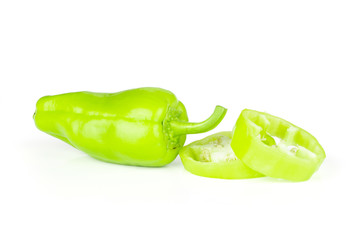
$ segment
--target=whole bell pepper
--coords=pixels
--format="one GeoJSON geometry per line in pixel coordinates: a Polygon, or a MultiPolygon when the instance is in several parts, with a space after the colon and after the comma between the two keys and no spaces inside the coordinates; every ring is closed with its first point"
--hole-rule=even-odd
{"type": "Polygon", "coordinates": [[[226,113],[226,109],[220,106],[216,106],[215,111],[207,120],[199,123],[190,123],[184,105],[169,91],[158,88],[139,88],[113,93],[77,92],[42,97],[38,100],[33,118],[38,129],[65,142],[95,158],[103,161],[120,164],[144,166],[163,166],[173,161],[184,144],[187,134],[202,133],[215,128],[221,121],[226,113]]]}

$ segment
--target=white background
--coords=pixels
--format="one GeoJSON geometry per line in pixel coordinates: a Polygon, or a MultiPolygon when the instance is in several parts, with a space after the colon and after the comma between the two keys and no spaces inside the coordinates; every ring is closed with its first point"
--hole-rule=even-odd
{"type": "Polygon", "coordinates": [[[32,1],[2,0],[0,4],[0,146],[1,150],[0,183],[0,239],[272,239],[359,239],[360,187],[358,172],[360,167],[359,146],[359,111],[360,43],[360,4],[358,0],[246,1],[155,1],[77,1],[32,1]],[[186,144],[218,131],[231,130],[242,109],[250,108],[280,116],[311,132],[324,147],[327,157],[318,172],[307,182],[295,183],[267,178],[244,180],[223,180],[198,177],[185,171],[179,158],[164,168],[144,168],[108,164],[93,159],[62,142],[35,129],[32,117],[37,99],[45,95],[84,90],[103,92],[113,92],[144,86],[161,87],[173,91],[186,106],[191,121],[201,121],[209,116],[217,103],[228,108],[227,116],[217,128],[207,133],[189,136],[186,144]]]}

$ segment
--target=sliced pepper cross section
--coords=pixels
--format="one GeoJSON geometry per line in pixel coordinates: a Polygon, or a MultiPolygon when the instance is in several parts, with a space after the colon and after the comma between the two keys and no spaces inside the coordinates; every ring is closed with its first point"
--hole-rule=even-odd
{"type": "Polygon", "coordinates": [[[255,171],[248,167],[240,160],[236,157],[230,145],[232,134],[231,130],[226,132],[222,132],[211,135],[205,138],[194,142],[182,148],[179,154],[186,170],[196,175],[213,178],[232,179],[241,179],[261,177],[264,175],[255,171]]]}
{"type": "Polygon", "coordinates": [[[256,171],[271,177],[285,179],[293,181],[304,181],[310,178],[319,167],[325,158],[325,152],[317,140],[311,134],[287,121],[269,114],[252,110],[244,109],[238,119],[233,132],[233,139],[231,143],[232,148],[237,157],[243,161],[248,166],[256,171]]]}

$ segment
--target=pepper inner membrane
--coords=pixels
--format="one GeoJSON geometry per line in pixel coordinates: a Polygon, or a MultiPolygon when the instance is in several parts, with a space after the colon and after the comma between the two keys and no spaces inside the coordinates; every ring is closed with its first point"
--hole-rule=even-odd
{"type": "Polygon", "coordinates": [[[204,162],[227,162],[237,160],[237,158],[234,153],[231,147],[230,142],[231,144],[231,139],[230,137],[221,135],[222,136],[218,136],[210,141],[206,143],[202,143],[201,145],[197,145],[193,146],[192,151],[193,149],[193,159],[197,161],[204,162]]]}
{"type": "Polygon", "coordinates": [[[286,121],[270,115],[265,115],[257,112],[251,113],[249,112],[248,118],[258,129],[258,135],[261,141],[265,144],[272,147],[276,148],[285,153],[299,157],[306,158],[315,158],[316,154],[315,153],[320,151],[320,150],[316,141],[314,141],[311,135],[305,131],[301,130],[293,125],[286,121]]]}

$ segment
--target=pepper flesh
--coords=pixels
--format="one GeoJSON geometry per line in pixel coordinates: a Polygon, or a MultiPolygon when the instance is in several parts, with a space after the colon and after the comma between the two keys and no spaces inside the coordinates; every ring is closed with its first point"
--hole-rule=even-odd
{"type": "Polygon", "coordinates": [[[42,97],[36,104],[36,111],[33,117],[37,128],[69,144],[95,158],[103,161],[127,165],[150,166],[163,166],[174,160],[180,149],[184,145],[187,133],[199,133],[209,131],[218,125],[225,115],[227,109],[217,106],[212,116],[203,122],[199,123],[189,123],[185,106],[169,91],[158,88],[139,88],[113,93],[77,92],[42,97]]]}
{"type": "Polygon", "coordinates": [[[287,121],[269,114],[252,110],[244,109],[239,117],[233,131],[233,139],[231,145],[237,157],[241,159],[245,164],[256,171],[271,177],[285,179],[293,181],[304,181],[309,179],[322,163],[326,156],[324,150],[316,139],[311,134],[287,121]],[[281,140],[277,144],[275,140],[277,138],[281,140]]]}
{"type": "Polygon", "coordinates": [[[240,160],[236,157],[230,145],[232,134],[230,130],[226,132],[222,132],[211,135],[205,138],[191,143],[181,149],[179,154],[186,170],[196,175],[213,178],[232,179],[240,179],[262,177],[264,175],[249,168],[240,160]]]}

